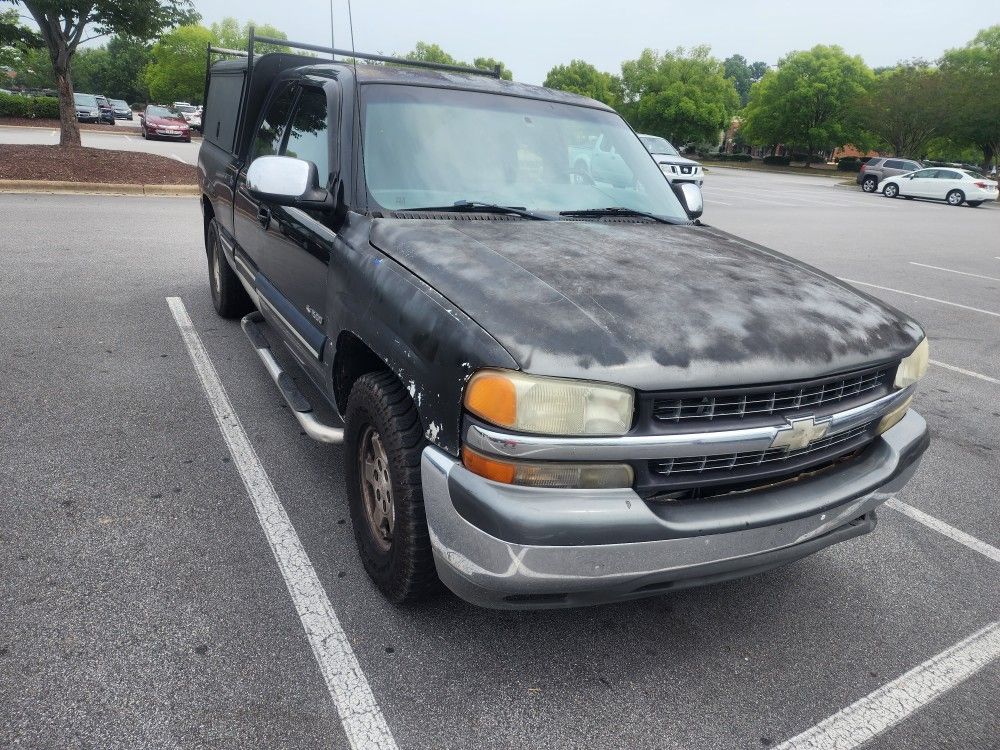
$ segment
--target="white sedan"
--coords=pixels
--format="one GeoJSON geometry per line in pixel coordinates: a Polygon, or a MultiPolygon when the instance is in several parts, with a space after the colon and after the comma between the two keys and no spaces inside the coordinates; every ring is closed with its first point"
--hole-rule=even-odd
{"type": "Polygon", "coordinates": [[[882,192],[886,197],[923,198],[942,200],[953,206],[960,206],[963,202],[974,208],[989,200],[998,200],[998,183],[964,170],[952,168],[927,168],[891,177],[884,180],[881,186],[882,192]]]}

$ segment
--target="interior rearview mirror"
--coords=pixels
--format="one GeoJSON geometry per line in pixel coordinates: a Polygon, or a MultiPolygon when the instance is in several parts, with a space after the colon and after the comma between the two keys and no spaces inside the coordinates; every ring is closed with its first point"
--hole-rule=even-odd
{"type": "Polygon", "coordinates": [[[703,197],[701,189],[698,185],[690,182],[685,182],[681,183],[673,183],[671,187],[684,208],[689,218],[693,220],[701,216],[703,212],[703,197]]]}
{"type": "Polygon", "coordinates": [[[316,165],[307,161],[285,156],[263,156],[254,160],[248,169],[246,175],[246,186],[251,195],[262,202],[278,205],[318,209],[333,208],[330,193],[319,185],[318,171],[316,165]]]}

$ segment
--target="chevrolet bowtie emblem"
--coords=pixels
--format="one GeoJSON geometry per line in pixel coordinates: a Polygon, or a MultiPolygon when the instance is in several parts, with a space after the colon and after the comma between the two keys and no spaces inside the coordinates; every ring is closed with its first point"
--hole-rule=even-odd
{"type": "Polygon", "coordinates": [[[780,428],[771,444],[771,448],[795,450],[803,449],[812,443],[824,437],[828,432],[830,425],[829,419],[817,422],[813,416],[796,419],[787,419],[788,426],[780,428]]]}

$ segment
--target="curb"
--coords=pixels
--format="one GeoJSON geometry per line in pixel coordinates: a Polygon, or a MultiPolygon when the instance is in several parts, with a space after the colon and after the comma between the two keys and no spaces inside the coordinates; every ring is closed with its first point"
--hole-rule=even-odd
{"type": "Polygon", "coordinates": [[[200,194],[200,188],[196,185],[156,185],[96,183],[26,180],[0,180],[0,192],[11,193],[89,194],[121,195],[134,196],[196,196],[200,194]]]}

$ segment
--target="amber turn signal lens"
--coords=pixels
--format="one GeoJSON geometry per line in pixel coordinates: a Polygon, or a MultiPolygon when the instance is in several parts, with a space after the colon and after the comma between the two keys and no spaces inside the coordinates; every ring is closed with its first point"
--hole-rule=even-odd
{"type": "Polygon", "coordinates": [[[507,484],[513,483],[517,469],[513,464],[488,458],[463,446],[462,457],[464,466],[470,471],[478,475],[496,482],[507,484]]]}
{"type": "Polygon", "coordinates": [[[905,399],[905,401],[882,418],[877,428],[877,434],[880,435],[890,429],[901,421],[906,414],[912,402],[912,397],[905,399]]]}
{"type": "Polygon", "coordinates": [[[475,415],[495,425],[506,427],[513,427],[517,420],[517,398],[515,384],[506,375],[493,371],[485,370],[475,374],[468,384],[465,399],[465,407],[475,415]]]}

